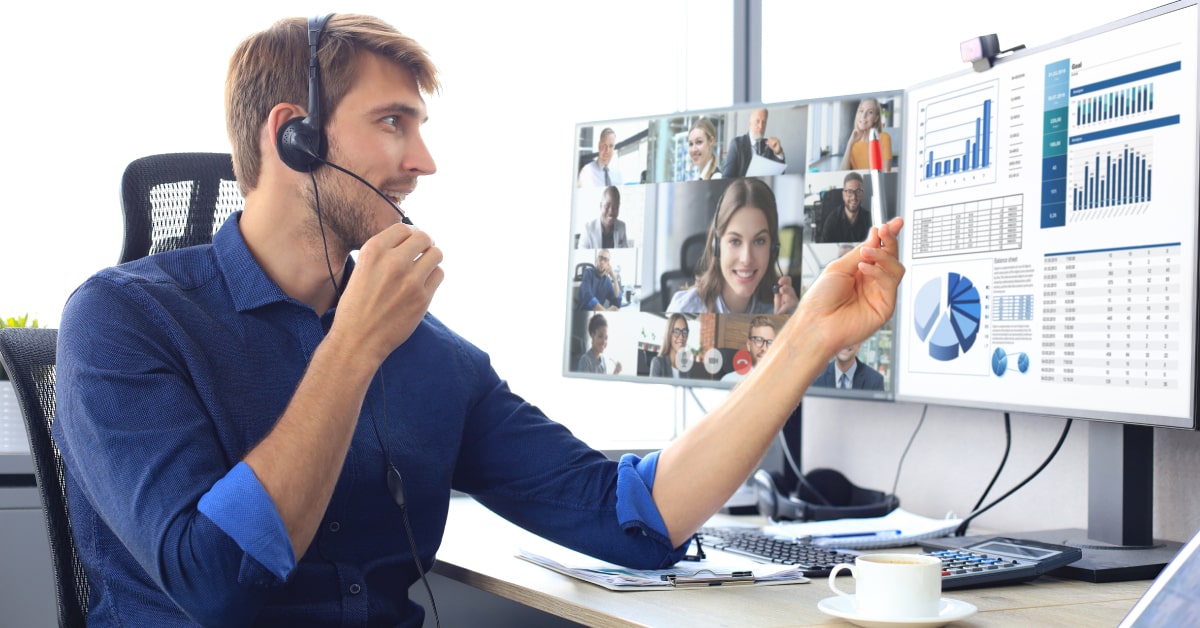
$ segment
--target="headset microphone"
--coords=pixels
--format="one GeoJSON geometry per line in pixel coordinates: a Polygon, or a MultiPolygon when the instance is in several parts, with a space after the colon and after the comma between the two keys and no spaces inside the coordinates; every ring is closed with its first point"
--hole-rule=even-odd
{"type": "Polygon", "coordinates": [[[389,469],[387,475],[387,483],[390,494],[397,505],[402,508],[406,508],[406,499],[404,493],[403,481],[398,469],[389,462],[389,469]]]}
{"type": "Polygon", "coordinates": [[[380,190],[357,174],[349,170],[323,159],[318,159],[319,163],[326,165],[338,171],[350,176],[373,191],[400,215],[402,223],[408,225],[412,226],[413,224],[402,209],[380,190]]]}

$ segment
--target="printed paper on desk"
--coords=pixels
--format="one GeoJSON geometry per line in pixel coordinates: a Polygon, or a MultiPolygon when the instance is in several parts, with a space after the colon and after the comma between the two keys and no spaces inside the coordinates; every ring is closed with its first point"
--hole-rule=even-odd
{"type": "Polygon", "coordinates": [[[531,541],[519,549],[518,556],[548,569],[616,591],[655,590],[668,590],[693,586],[722,586],[792,584],[809,582],[795,566],[763,564],[744,557],[706,548],[707,558],[697,562],[680,562],[670,569],[652,570],[630,569],[596,559],[541,539],[531,541]],[[676,584],[670,579],[662,576],[674,576],[681,584],[676,584]]]}
{"type": "Polygon", "coordinates": [[[769,535],[806,540],[814,544],[832,548],[867,549],[898,547],[913,545],[922,540],[950,535],[960,524],[962,519],[935,519],[915,514],[898,507],[884,517],[843,519],[811,522],[779,522],[764,528],[764,532],[769,535]]]}

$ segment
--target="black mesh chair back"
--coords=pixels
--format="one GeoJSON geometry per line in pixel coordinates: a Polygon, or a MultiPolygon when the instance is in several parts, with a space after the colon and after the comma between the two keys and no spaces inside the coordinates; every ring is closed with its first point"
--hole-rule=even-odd
{"type": "Polygon", "coordinates": [[[680,268],[665,271],[660,274],[659,294],[661,299],[661,305],[663,312],[667,309],[674,294],[694,283],[696,277],[700,272],[699,263],[707,245],[707,233],[692,234],[686,238],[680,248],[680,268]]]}
{"type": "Polygon", "coordinates": [[[169,153],[140,158],[128,164],[122,179],[122,206],[125,224],[124,243],[119,262],[123,263],[158,252],[211,242],[214,233],[229,215],[243,207],[244,201],[233,173],[231,157],[228,153],[169,153]]]}
{"type": "Polygon", "coordinates": [[[85,626],[88,609],[89,584],[75,547],[68,512],[63,461],[50,429],[55,418],[55,376],[57,329],[3,328],[0,332],[0,359],[12,382],[26,426],[34,467],[36,480],[43,507],[52,559],[59,621],[60,626],[85,626]]]}

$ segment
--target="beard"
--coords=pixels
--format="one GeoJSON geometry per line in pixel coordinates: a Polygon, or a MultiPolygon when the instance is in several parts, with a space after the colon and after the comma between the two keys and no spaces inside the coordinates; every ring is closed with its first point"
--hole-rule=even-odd
{"type": "MultiPolygon", "coordinates": [[[[329,166],[314,170],[312,182],[303,185],[303,197],[318,220],[317,228],[324,231],[318,235],[331,237],[330,247],[340,247],[346,252],[359,250],[367,240],[391,224],[381,224],[378,212],[382,210],[380,203],[387,203],[395,214],[392,223],[400,222],[400,215],[391,204],[366,185],[352,177],[329,166]]],[[[347,162],[331,141],[329,162],[340,165],[347,162]]],[[[415,181],[411,181],[408,186],[415,187],[415,181]]],[[[353,172],[354,168],[346,168],[353,172]]]]}
{"type": "Polygon", "coordinates": [[[347,176],[328,167],[324,167],[314,172],[314,184],[304,186],[304,198],[318,220],[317,227],[322,231],[319,235],[329,240],[332,247],[341,248],[347,251],[358,250],[374,232],[373,225],[369,224],[369,211],[365,210],[371,200],[348,185],[353,184],[369,194],[378,202],[382,202],[364,186],[354,181],[347,176]]]}

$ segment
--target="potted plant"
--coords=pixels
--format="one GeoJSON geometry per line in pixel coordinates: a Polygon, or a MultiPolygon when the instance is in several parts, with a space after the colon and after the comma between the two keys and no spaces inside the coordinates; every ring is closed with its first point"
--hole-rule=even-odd
{"type": "MultiPolygon", "coordinates": [[[[8,381],[8,375],[0,363],[0,454],[28,452],[28,446],[25,435],[25,430],[15,391],[8,381]]],[[[30,319],[27,314],[19,317],[0,318],[0,328],[7,327],[38,327],[37,319],[30,319]]]]}
{"type": "MultiPolygon", "coordinates": [[[[38,328],[38,322],[36,318],[30,320],[28,313],[18,317],[0,318],[0,328],[9,327],[23,327],[38,328]]],[[[9,379],[7,374],[4,369],[2,363],[0,363],[0,381],[4,381],[9,379]]]]}

